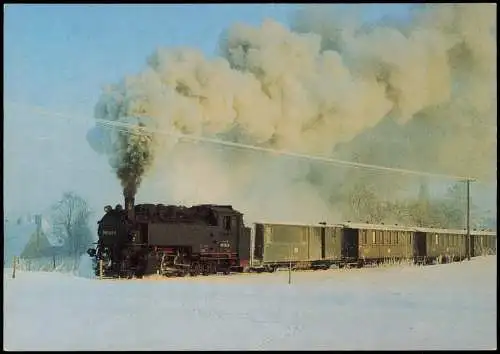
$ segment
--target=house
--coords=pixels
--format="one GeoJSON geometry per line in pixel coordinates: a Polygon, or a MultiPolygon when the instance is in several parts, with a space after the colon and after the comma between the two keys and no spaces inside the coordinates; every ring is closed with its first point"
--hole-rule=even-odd
{"type": "Polygon", "coordinates": [[[35,229],[31,234],[29,240],[20,255],[20,258],[25,259],[32,259],[50,257],[62,255],[64,251],[64,244],[61,240],[54,237],[51,227],[47,220],[43,219],[41,215],[37,215],[35,218],[35,229]]]}
{"type": "Polygon", "coordinates": [[[4,266],[10,267],[14,256],[19,256],[26,246],[29,241],[31,236],[36,230],[36,224],[31,216],[27,215],[16,219],[4,219],[4,266]]]}

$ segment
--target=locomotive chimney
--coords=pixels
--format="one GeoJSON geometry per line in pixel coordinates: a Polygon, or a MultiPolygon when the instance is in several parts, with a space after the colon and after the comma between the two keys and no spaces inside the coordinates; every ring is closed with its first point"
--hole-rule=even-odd
{"type": "Polygon", "coordinates": [[[132,220],[133,220],[135,216],[134,211],[134,205],[135,199],[134,201],[134,196],[130,194],[125,191],[124,193],[125,201],[125,209],[127,212],[128,218],[132,220]]]}

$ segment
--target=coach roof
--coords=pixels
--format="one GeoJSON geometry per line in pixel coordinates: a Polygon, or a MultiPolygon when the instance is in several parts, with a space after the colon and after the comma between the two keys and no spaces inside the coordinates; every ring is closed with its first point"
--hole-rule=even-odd
{"type": "Polygon", "coordinates": [[[393,225],[377,224],[361,223],[357,223],[347,222],[342,224],[345,228],[359,229],[366,230],[376,230],[399,231],[415,231],[415,228],[401,225],[393,225]]]}

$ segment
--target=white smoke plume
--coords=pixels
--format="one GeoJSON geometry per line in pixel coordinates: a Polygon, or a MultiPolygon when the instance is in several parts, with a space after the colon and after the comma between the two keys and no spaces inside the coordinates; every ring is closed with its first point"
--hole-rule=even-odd
{"type": "MultiPolygon", "coordinates": [[[[306,9],[298,14],[290,30],[284,25],[268,19],[259,28],[237,23],[222,34],[220,43],[221,57],[207,60],[197,49],[159,49],[147,60],[148,66],[143,72],[109,88],[102,96],[96,107],[96,118],[122,122],[138,121],[149,127],[316,155],[355,157],[361,162],[408,168],[413,167],[444,173],[462,173],[473,164],[476,174],[491,175],[496,141],[494,134],[482,135],[485,125],[496,125],[495,79],[496,75],[495,14],[491,4],[442,5],[417,6],[409,23],[394,24],[387,20],[368,26],[321,8],[306,9]],[[432,159],[419,158],[418,154],[432,154],[432,159]],[[390,135],[387,144],[379,143],[390,135]]],[[[292,159],[199,144],[181,144],[165,135],[155,134],[138,139],[136,135],[123,135],[113,130],[97,128],[87,136],[93,148],[108,155],[124,188],[134,195],[142,179],[149,174],[160,180],[154,192],[158,202],[167,199],[174,203],[230,203],[253,218],[269,218],[316,222],[338,218],[331,205],[331,186],[342,181],[325,168],[292,159]]]]}

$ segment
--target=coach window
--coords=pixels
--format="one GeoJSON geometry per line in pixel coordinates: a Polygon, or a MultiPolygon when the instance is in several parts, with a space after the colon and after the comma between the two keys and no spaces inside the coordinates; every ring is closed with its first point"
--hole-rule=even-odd
{"type": "Polygon", "coordinates": [[[376,242],[376,236],[375,231],[372,231],[372,243],[375,244],[376,242]]]}
{"type": "Polygon", "coordinates": [[[435,244],[438,245],[439,243],[439,237],[436,233],[435,235],[435,244]]]}
{"type": "Polygon", "coordinates": [[[308,227],[303,234],[302,232],[301,235],[298,239],[299,239],[298,242],[307,243],[308,241],[310,229],[308,227]]]}
{"type": "Polygon", "coordinates": [[[367,245],[365,244],[369,243],[367,241],[367,232],[366,230],[361,232],[363,232],[363,244],[367,245]]]}

